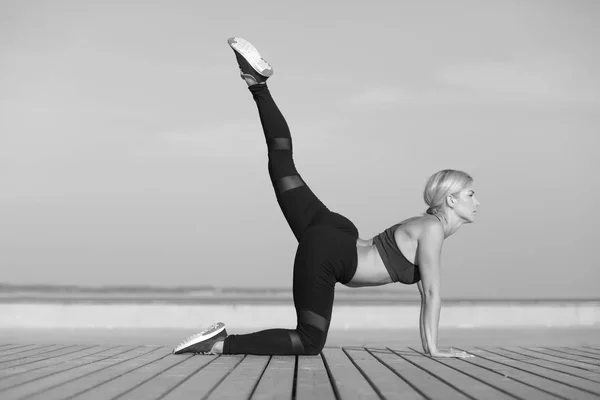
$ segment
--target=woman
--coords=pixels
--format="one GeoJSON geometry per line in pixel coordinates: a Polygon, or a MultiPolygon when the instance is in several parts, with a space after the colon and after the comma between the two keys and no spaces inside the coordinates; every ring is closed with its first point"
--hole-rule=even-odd
{"type": "Polygon", "coordinates": [[[439,171],[428,180],[423,197],[429,207],[423,216],[413,217],[395,225],[369,240],[359,239],[357,229],[350,220],[328,209],[313,193],[300,176],[294,165],[290,132],[286,122],[271,96],[265,81],[273,74],[272,68],[250,43],[240,38],[232,38],[227,41],[236,55],[242,77],[247,83],[257,105],[268,148],[268,168],[278,202],[288,223],[299,243],[294,263],[293,278],[293,294],[297,317],[297,329],[271,329],[244,335],[227,335],[224,323],[219,323],[185,340],[173,352],[177,354],[188,352],[219,354],[296,355],[318,355],[325,343],[331,317],[336,281],[351,287],[371,286],[400,282],[407,284],[417,283],[421,295],[420,332],[424,352],[435,357],[467,357],[465,352],[437,348],[437,336],[440,307],[440,256],[444,239],[455,233],[463,224],[473,222],[479,204],[475,198],[471,177],[464,172],[452,170],[439,171]]]}

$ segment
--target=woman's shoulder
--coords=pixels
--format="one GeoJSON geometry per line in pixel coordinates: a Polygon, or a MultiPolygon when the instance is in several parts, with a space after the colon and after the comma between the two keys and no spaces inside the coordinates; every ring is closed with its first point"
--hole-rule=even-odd
{"type": "Polygon", "coordinates": [[[439,219],[432,215],[423,215],[409,218],[399,223],[395,232],[401,232],[406,234],[412,238],[417,240],[426,235],[439,233],[443,233],[443,226],[439,219]]]}

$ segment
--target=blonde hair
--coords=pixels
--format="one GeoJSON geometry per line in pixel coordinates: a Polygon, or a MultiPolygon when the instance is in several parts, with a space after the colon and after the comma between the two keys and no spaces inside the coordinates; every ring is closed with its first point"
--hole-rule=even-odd
{"type": "Polygon", "coordinates": [[[425,187],[423,194],[424,200],[428,207],[424,214],[439,215],[442,208],[445,203],[445,199],[449,195],[457,193],[464,189],[467,185],[473,183],[473,178],[468,174],[462,171],[456,170],[446,169],[437,172],[430,177],[425,187]]]}

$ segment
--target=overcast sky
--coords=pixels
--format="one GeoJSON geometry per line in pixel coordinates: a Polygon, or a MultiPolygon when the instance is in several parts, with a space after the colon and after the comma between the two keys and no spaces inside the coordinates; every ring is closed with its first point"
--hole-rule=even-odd
{"type": "MultiPolygon", "coordinates": [[[[239,76],[235,57],[225,41],[235,35],[253,42],[276,71],[269,85],[292,130],[297,168],[326,206],[354,220],[362,238],[368,239],[400,220],[424,212],[422,191],[428,176],[442,168],[462,169],[473,175],[480,206],[477,223],[465,226],[443,246],[442,296],[456,297],[599,297],[598,229],[600,94],[600,3],[593,1],[324,1],[283,2],[279,1],[96,1],[86,0],[32,1],[0,0],[0,282],[98,285],[113,284],[256,286],[291,287],[295,240],[279,210],[267,175],[266,148],[254,102],[239,76]]],[[[417,290],[396,283],[397,290],[417,290]]]]}

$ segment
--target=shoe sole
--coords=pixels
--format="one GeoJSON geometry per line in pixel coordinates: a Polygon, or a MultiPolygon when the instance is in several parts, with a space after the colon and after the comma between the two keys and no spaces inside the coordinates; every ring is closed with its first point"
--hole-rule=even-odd
{"type": "Polygon", "coordinates": [[[186,348],[194,345],[202,341],[208,340],[222,332],[225,328],[225,324],[221,322],[216,324],[200,332],[197,337],[192,340],[192,341],[181,344],[174,349],[172,353],[176,353],[186,348]],[[203,332],[211,329],[215,329],[209,333],[205,334],[203,332]],[[216,325],[216,328],[213,327],[216,325]]]}
{"type": "Polygon", "coordinates": [[[273,75],[273,69],[270,64],[263,59],[257,49],[249,42],[241,38],[234,37],[227,40],[230,47],[243,56],[250,65],[256,72],[265,77],[269,77],[273,75]]]}

